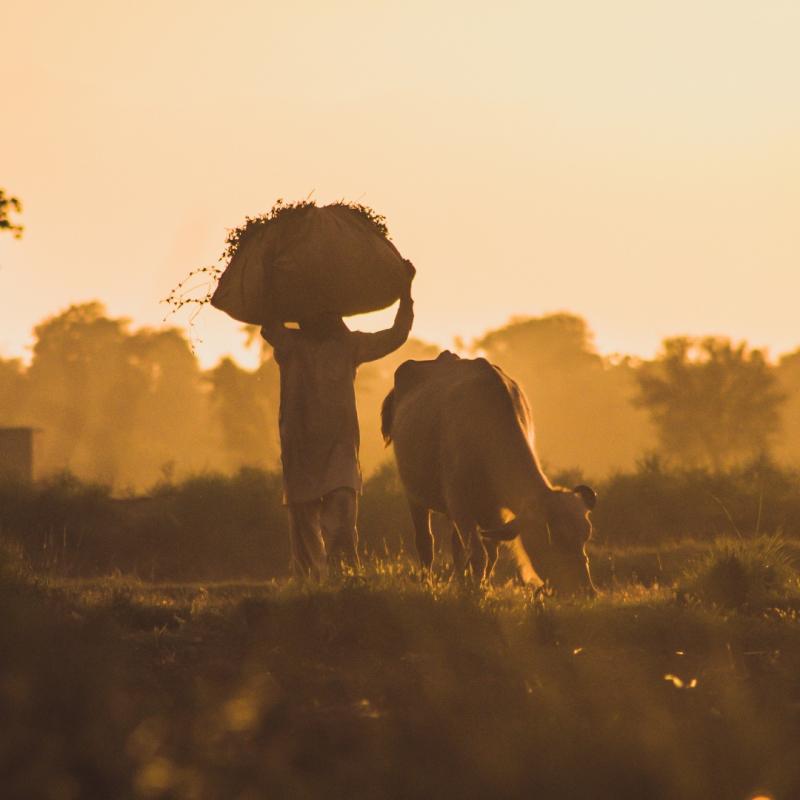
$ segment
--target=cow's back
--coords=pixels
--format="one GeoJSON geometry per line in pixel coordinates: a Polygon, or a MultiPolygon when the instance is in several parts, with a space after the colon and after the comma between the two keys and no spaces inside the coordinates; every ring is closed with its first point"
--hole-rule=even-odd
{"type": "Polygon", "coordinates": [[[476,515],[486,519],[501,506],[506,504],[509,486],[514,483],[508,470],[514,461],[530,459],[530,419],[525,399],[515,382],[484,359],[460,359],[450,353],[443,353],[434,361],[407,361],[396,371],[391,424],[398,469],[406,489],[414,500],[430,508],[446,512],[448,496],[456,496],[471,504],[476,515]]]}

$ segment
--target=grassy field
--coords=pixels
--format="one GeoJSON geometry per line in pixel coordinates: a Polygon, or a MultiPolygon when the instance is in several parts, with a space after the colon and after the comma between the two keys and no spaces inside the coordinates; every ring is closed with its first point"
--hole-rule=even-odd
{"type": "Polygon", "coordinates": [[[401,561],[371,564],[363,573],[313,587],[287,583],[150,584],[120,577],[74,581],[37,578],[8,548],[3,553],[0,586],[0,766],[4,798],[369,798],[392,797],[749,798],[761,792],[776,798],[800,798],[800,596],[794,551],[783,542],[763,539],[748,543],[724,542],[681,556],[642,551],[606,553],[607,572],[598,569],[605,590],[594,602],[562,602],[513,586],[470,591],[443,580],[423,580],[401,561]],[[659,581],[646,587],[632,576],[650,563],[660,563],[659,581]]]}

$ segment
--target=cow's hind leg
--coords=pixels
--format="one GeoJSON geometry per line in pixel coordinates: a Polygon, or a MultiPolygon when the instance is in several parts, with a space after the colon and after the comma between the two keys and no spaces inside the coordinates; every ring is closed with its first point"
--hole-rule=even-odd
{"type": "Polygon", "coordinates": [[[429,509],[421,505],[409,501],[409,506],[415,531],[415,542],[417,553],[421,566],[428,571],[432,568],[434,548],[434,542],[430,522],[430,513],[429,509]]]}
{"type": "Polygon", "coordinates": [[[467,543],[463,540],[457,525],[452,522],[451,541],[451,549],[453,565],[453,574],[458,577],[463,577],[467,569],[467,543]]]}

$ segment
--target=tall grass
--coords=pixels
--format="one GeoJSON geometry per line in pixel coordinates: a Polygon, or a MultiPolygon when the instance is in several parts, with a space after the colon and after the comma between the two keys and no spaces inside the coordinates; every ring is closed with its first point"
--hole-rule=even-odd
{"type": "Polygon", "coordinates": [[[424,579],[403,561],[372,561],[364,574],[343,576],[320,585],[149,584],[123,577],[50,583],[47,593],[12,594],[0,616],[0,765],[4,797],[246,798],[250,797],[351,798],[440,797],[669,798],[747,797],[759,789],[787,799],[800,791],[794,702],[800,647],[796,617],[719,612],[711,605],[677,603],[670,592],[625,585],[595,602],[561,603],[513,586],[466,592],[456,583],[424,579]]]}
{"type": "MultiPolygon", "coordinates": [[[[62,575],[91,576],[118,571],[153,580],[266,579],[288,573],[289,552],[286,510],[281,506],[281,482],[278,474],[247,468],[231,476],[205,473],[176,484],[162,483],[142,497],[112,497],[107,487],[82,483],[67,474],[33,485],[0,485],[0,536],[17,543],[35,568],[62,575]]],[[[745,539],[781,531],[788,543],[800,539],[800,474],[762,463],[719,473],[670,469],[651,459],[633,473],[617,475],[596,485],[599,499],[593,517],[596,531],[593,546],[597,575],[608,582],[622,570],[628,580],[631,569],[624,559],[612,560],[614,552],[640,550],[639,577],[649,583],[665,581],[663,565],[675,556],[678,542],[689,555],[697,543],[701,550],[720,537],[745,539]]],[[[414,561],[413,533],[404,495],[393,465],[386,464],[367,481],[361,503],[359,527],[362,552],[390,559],[404,554],[414,561]]],[[[448,537],[442,529],[436,540],[446,558],[448,537]]]]}

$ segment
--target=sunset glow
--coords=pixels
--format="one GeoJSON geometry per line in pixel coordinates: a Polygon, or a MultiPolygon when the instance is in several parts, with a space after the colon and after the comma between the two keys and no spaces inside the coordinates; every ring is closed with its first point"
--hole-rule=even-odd
{"type": "MultiPolygon", "coordinates": [[[[83,0],[75,3],[25,2],[5,9],[1,39],[8,75],[0,140],[3,185],[24,201],[25,237],[0,239],[0,288],[6,300],[0,320],[0,354],[24,354],[33,324],[75,301],[102,299],[111,313],[158,325],[166,312],[158,301],[193,267],[217,261],[228,228],[269,207],[276,198],[359,199],[386,214],[395,243],[418,266],[416,336],[448,346],[455,335],[470,339],[516,315],[568,310],[588,318],[600,350],[651,355],[666,334],[724,333],[783,354],[800,345],[795,306],[800,284],[797,212],[800,205],[799,8],[795,2],[639,4],[635,2],[483,5],[361,2],[289,4],[236,2],[224,8],[211,2],[141,3],[133,7],[83,0]]],[[[207,365],[227,351],[244,357],[238,325],[209,310],[198,319],[199,354],[207,365]]]]}

